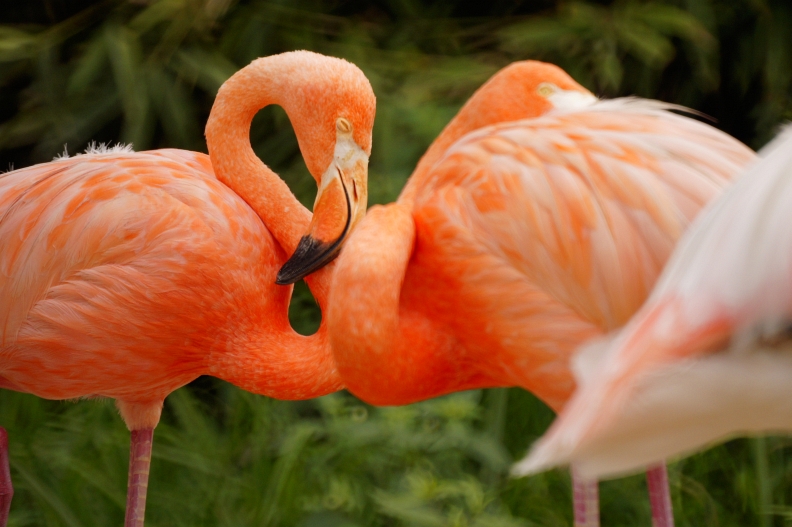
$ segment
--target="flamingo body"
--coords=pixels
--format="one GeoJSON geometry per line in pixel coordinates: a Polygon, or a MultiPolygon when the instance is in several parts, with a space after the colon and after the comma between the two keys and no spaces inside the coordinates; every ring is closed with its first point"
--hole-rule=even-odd
{"type": "Polygon", "coordinates": [[[376,404],[399,404],[454,391],[485,386],[525,386],[558,411],[575,388],[569,361],[574,349],[584,341],[623,324],[645,299],[676,241],[702,206],[719,194],[753,154],[740,143],[706,125],[642,103],[609,100],[591,107],[481,128],[455,143],[416,187],[413,198],[384,208],[373,208],[346,247],[334,283],[330,313],[331,337],[342,377],[350,390],[376,404]],[[376,282],[379,294],[355,294],[376,282]],[[338,298],[346,298],[343,311],[334,309],[338,298]],[[399,333],[399,338],[388,338],[386,331],[399,333]]]}
{"type": "MultiPolygon", "coordinates": [[[[274,284],[287,255],[306,240],[314,250],[309,261],[293,262],[292,269],[314,273],[307,281],[321,306],[326,302],[329,268],[324,269],[366,209],[367,169],[375,107],[374,93],[362,72],[349,62],[300,50],[257,60],[235,74],[220,88],[205,131],[210,155],[176,150],[135,153],[125,149],[90,149],[88,153],[0,175],[0,386],[49,398],[112,397],[132,434],[126,527],[142,527],[153,433],[167,394],[202,374],[217,376],[253,392],[283,399],[305,399],[334,391],[342,387],[333,361],[324,324],[314,336],[302,336],[293,331],[287,317],[291,288],[274,284]],[[307,165],[319,185],[313,219],[278,176],[256,157],[249,143],[250,123],[258,110],[270,104],[280,104],[291,120],[307,165]]],[[[5,525],[9,497],[0,504],[0,527],[5,525]]],[[[10,485],[0,465],[0,486],[10,485]]]]}
{"type": "Polygon", "coordinates": [[[270,286],[286,255],[249,205],[214,176],[209,158],[204,154],[174,150],[152,152],[88,154],[19,170],[0,177],[0,239],[4,240],[1,260],[0,297],[16,299],[2,304],[0,319],[3,323],[0,371],[3,385],[51,399],[103,396],[130,402],[162,401],[167,394],[200,375],[213,372],[240,335],[258,335],[261,353],[257,369],[267,369],[272,389],[257,390],[283,399],[315,396],[312,386],[326,385],[324,379],[295,379],[278,357],[279,338],[300,339],[288,324],[289,288],[270,286]]]}
{"type": "Polygon", "coordinates": [[[610,476],[633,471],[647,462],[691,452],[720,440],[747,433],[792,431],[792,392],[789,381],[792,370],[792,347],[788,331],[792,308],[792,235],[787,227],[792,204],[792,130],[787,129],[717,202],[713,203],[683,238],[647,303],[621,332],[582,351],[579,361],[580,390],[520,468],[528,472],[570,461],[590,475],[610,476]]]}
{"type": "MultiPolygon", "coordinates": [[[[341,377],[349,390],[372,404],[403,404],[459,390],[482,387],[522,386],[559,412],[576,388],[570,361],[577,346],[623,324],[645,299],[677,240],[701,208],[723,190],[739,170],[753,158],[753,152],[734,139],[702,123],[670,113],[672,106],[650,101],[627,100],[599,101],[556,66],[529,61],[505,68],[479,89],[426,152],[395,205],[373,208],[346,245],[333,277],[332,296],[327,312],[332,347],[341,377]]],[[[647,473],[656,527],[674,525],[663,464],[647,473]]],[[[575,477],[575,525],[598,525],[596,485],[575,477]]]]}

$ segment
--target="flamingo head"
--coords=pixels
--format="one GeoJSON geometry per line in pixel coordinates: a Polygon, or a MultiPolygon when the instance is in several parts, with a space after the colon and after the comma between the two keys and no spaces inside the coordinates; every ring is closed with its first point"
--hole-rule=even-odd
{"type": "Polygon", "coordinates": [[[554,110],[583,108],[596,102],[597,98],[560,68],[551,64],[530,60],[513,63],[497,72],[474,93],[431,146],[419,163],[400,199],[409,199],[437,162],[454,143],[470,132],[486,127],[503,123],[539,117],[554,110]]]}
{"type": "Polygon", "coordinates": [[[343,60],[305,52],[294,52],[304,54],[311,59],[294,74],[312,76],[293,94],[300,102],[292,106],[299,115],[291,116],[299,144],[309,170],[318,186],[311,222],[307,232],[301,239],[296,250],[278,273],[276,283],[282,285],[294,283],[327,264],[337,256],[344,241],[365,214],[367,206],[367,178],[375,109],[375,96],[367,79],[357,67],[343,60]]]}
{"type": "Polygon", "coordinates": [[[554,109],[577,109],[593,104],[598,99],[591,92],[579,84],[562,69],[552,64],[530,60],[513,63],[499,71],[475,92],[457,116],[462,122],[461,133],[498,123],[538,117],[554,109]]]}

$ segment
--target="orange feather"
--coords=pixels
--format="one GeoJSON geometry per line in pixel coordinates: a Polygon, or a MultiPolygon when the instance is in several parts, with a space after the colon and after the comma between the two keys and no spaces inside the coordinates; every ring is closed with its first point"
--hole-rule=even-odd
{"type": "Polygon", "coordinates": [[[623,324],[644,301],[677,240],[700,209],[723,190],[742,166],[754,157],[752,151],[734,139],[702,123],[666,111],[671,105],[631,99],[601,102],[556,67],[532,61],[510,65],[480,88],[427,151],[395,205],[373,208],[346,245],[333,278],[328,316],[331,342],[341,377],[349,390],[373,404],[403,404],[459,390],[497,386],[520,386],[532,392],[558,412],[576,388],[569,361],[579,344],[623,324]]]}
{"type": "Polygon", "coordinates": [[[424,156],[396,204],[373,208],[345,246],[334,275],[328,315],[333,352],[347,388],[376,404],[400,404],[475,386],[524,386],[558,411],[574,389],[568,361],[577,344],[623,324],[646,297],[677,240],[704,204],[719,194],[754,153],[734,139],[702,123],[668,112],[660,103],[631,100],[597,101],[556,67],[528,61],[510,66],[478,90],[424,156]],[[577,106],[553,108],[536,90],[547,84],[592,98],[577,106]],[[482,122],[480,110],[487,102],[500,109],[489,113],[505,122],[482,122]],[[512,106],[513,92],[535,102],[516,104],[510,114],[502,108],[512,106]],[[436,344],[429,347],[414,346],[405,334],[436,344]]]}
{"type": "MultiPolygon", "coordinates": [[[[137,153],[122,149],[103,149],[1,175],[0,184],[0,386],[52,399],[101,396],[114,398],[130,431],[154,429],[166,395],[201,375],[214,375],[256,393],[287,399],[302,399],[326,394],[342,387],[331,355],[324,325],[314,336],[304,337],[291,330],[287,313],[292,287],[275,286],[276,275],[312,219],[281,180],[255,156],[249,142],[250,121],[258,108],[279,103],[290,116],[312,175],[320,182],[323,174],[335,165],[337,119],[344,118],[352,129],[352,139],[360,152],[370,153],[375,101],[371,87],[360,70],[345,61],[306,52],[295,52],[257,60],[234,76],[220,90],[206,128],[210,155],[168,149],[137,153]]],[[[142,507],[136,504],[144,485],[130,475],[130,498],[135,505],[126,525],[142,525],[142,507]]],[[[329,270],[322,270],[308,280],[320,305],[325,303],[329,270]]],[[[146,458],[133,444],[133,465],[146,458]]]]}
{"type": "Polygon", "coordinates": [[[611,477],[630,472],[659,459],[686,454],[727,438],[750,433],[789,433],[792,429],[789,376],[792,370],[789,321],[792,314],[790,268],[792,240],[788,226],[792,200],[792,131],[789,127],[759,153],[759,159],[743,173],[735,184],[700,216],[679,243],[646,303],[621,331],[588,346],[578,355],[576,373],[581,386],[549,431],[535,444],[530,456],[519,464],[518,471],[531,472],[570,462],[592,476],[611,477]]]}

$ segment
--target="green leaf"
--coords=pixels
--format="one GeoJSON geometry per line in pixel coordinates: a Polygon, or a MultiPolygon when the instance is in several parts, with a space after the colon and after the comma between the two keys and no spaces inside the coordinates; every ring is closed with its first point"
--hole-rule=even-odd
{"type": "Polygon", "coordinates": [[[58,497],[58,493],[53,489],[48,486],[32,472],[29,471],[24,467],[13,462],[11,464],[14,469],[14,472],[19,475],[26,486],[52,509],[63,522],[70,527],[82,527],[76,516],[64,502],[58,497]]]}
{"type": "Polygon", "coordinates": [[[619,43],[629,52],[645,64],[655,68],[664,66],[673,58],[675,51],[671,41],[647,25],[629,20],[625,20],[615,25],[619,43]]]}
{"type": "Polygon", "coordinates": [[[174,146],[189,149],[200,145],[200,133],[201,127],[197,121],[195,108],[190,97],[182,84],[170,74],[155,66],[150,66],[147,70],[148,86],[150,93],[150,99],[156,109],[169,142],[174,146]]]}
{"type": "Polygon", "coordinates": [[[38,39],[36,35],[17,29],[5,26],[0,26],[0,62],[8,62],[32,58],[37,51],[38,45],[38,39]]]}
{"type": "Polygon", "coordinates": [[[596,71],[601,87],[605,89],[609,89],[614,91],[618,90],[621,85],[623,74],[623,69],[620,61],[616,54],[615,47],[612,42],[604,42],[598,42],[595,46],[595,57],[596,71]]]}
{"type": "Polygon", "coordinates": [[[113,24],[107,24],[104,29],[104,38],[114,77],[124,111],[124,124],[121,138],[123,142],[134,144],[138,149],[146,149],[151,131],[150,126],[148,91],[146,87],[146,79],[140,66],[140,50],[136,34],[124,27],[113,24]]]}
{"type": "Polygon", "coordinates": [[[674,6],[655,3],[650,3],[643,5],[629,4],[635,8],[626,10],[630,17],[649,26],[662,33],[669,36],[675,36],[701,46],[711,48],[716,45],[716,41],[703,24],[690,13],[674,6]]]}
{"type": "Polygon", "coordinates": [[[175,69],[182,77],[193,80],[204,90],[213,96],[220,87],[238,68],[227,59],[217,52],[211,53],[199,48],[187,48],[179,51],[175,58],[175,69]]]}
{"type": "Polygon", "coordinates": [[[152,2],[142,11],[129,21],[128,26],[131,30],[141,33],[145,33],[151,30],[160,24],[171,21],[189,6],[189,1],[185,0],[157,0],[152,2]]]}
{"type": "Polygon", "coordinates": [[[69,94],[76,95],[85,94],[93,83],[94,84],[106,71],[108,57],[106,47],[106,39],[99,37],[95,37],[84,47],[83,51],[76,61],[76,65],[68,81],[67,90],[69,94]]]}
{"type": "Polygon", "coordinates": [[[563,21],[541,17],[508,26],[499,32],[506,49],[524,56],[537,51],[565,49],[576,37],[576,31],[563,21]]]}

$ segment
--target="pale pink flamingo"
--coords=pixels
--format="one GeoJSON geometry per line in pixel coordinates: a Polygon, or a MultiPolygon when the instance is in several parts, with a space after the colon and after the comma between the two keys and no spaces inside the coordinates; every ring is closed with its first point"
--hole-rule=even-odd
{"type": "MultiPolygon", "coordinates": [[[[478,90],[427,151],[396,204],[373,208],[347,243],[334,274],[327,314],[333,351],[343,381],[353,393],[372,404],[403,404],[459,390],[492,386],[520,386],[531,391],[558,412],[575,389],[569,361],[577,345],[622,325],[642,304],[679,236],[704,204],[719,194],[741,167],[753,158],[752,150],[708,125],[666,111],[671,105],[641,100],[599,101],[556,66],[529,61],[506,67],[478,90]]],[[[648,473],[658,527],[673,524],[664,464],[648,473]]],[[[598,524],[596,484],[576,483],[576,524],[598,524]]]]}
{"type": "Polygon", "coordinates": [[[706,209],[681,240],[646,304],[616,336],[589,346],[578,358],[579,389],[545,436],[536,445],[528,458],[518,465],[517,471],[532,472],[571,462],[588,476],[606,477],[631,472],[648,463],[669,457],[683,455],[736,435],[767,432],[792,433],[792,265],[792,127],[760,152],[760,157],[723,196],[706,209]]]}
{"type": "MultiPolygon", "coordinates": [[[[365,211],[368,161],[376,100],[364,73],[346,61],[307,52],[294,52],[258,59],[232,77],[220,88],[205,131],[210,155],[176,149],[136,153],[122,149],[99,150],[0,175],[0,385],[54,400],[93,396],[114,398],[131,435],[126,527],[142,526],[153,436],[166,395],[203,374],[219,377],[250,391],[283,399],[303,399],[330,393],[342,387],[333,362],[324,324],[314,336],[301,336],[291,329],[287,313],[292,288],[275,286],[276,273],[304,234],[311,234],[313,259],[296,267],[309,273],[328,261],[365,211]],[[319,188],[313,217],[293,196],[283,181],[256,157],[249,143],[250,122],[259,109],[271,104],[282,105],[291,120],[305,161],[319,188]]],[[[329,271],[323,269],[307,279],[320,307],[326,304],[329,271]]],[[[0,453],[0,492],[10,485],[5,448],[0,453]]],[[[10,499],[0,502],[0,525],[5,525],[10,499]]]]}

